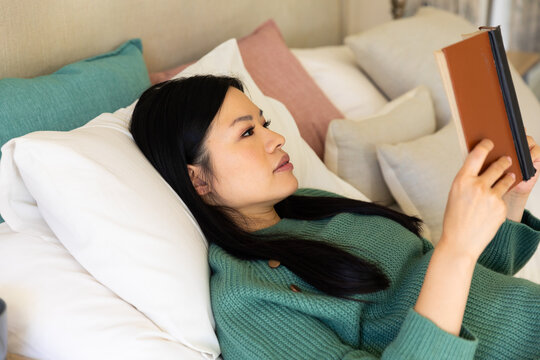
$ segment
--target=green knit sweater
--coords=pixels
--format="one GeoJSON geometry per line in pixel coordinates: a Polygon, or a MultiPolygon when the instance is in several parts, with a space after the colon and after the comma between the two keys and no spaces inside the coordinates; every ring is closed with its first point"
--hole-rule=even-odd
{"type": "MultiPolygon", "coordinates": [[[[433,251],[433,244],[417,236],[392,220],[378,216],[343,213],[326,219],[305,221],[284,218],[274,225],[255,233],[287,234],[325,241],[339,245],[352,246],[350,251],[360,257],[377,263],[390,279],[390,287],[383,291],[354,297],[374,301],[369,304],[332,297],[317,290],[282,265],[272,268],[266,260],[246,261],[235,258],[214,243],[209,246],[209,262],[212,270],[211,285],[211,304],[224,360],[293,359],[475,359],[540,359],[540,285],[529,281],[511,276],[521,269],[538,247],[540,236],[540,221],[526,210],[521,223],[506,220],[480,258],[475,268],[460,335],[456,336],[445,331],[413,310],[433,251]],[[291,284],[295,285],[301,291],[292,291],[291,284]]],[[[340,196],[335,194],[313,189],[299,189],[295,195],[324,196],[340,196]]]]}

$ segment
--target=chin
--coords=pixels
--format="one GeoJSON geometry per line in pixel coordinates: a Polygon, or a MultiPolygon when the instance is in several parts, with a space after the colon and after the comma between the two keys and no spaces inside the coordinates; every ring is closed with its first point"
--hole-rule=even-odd
{"type": "Polygon", "coordinates": [[[287,180],[283,179],[279,183],[279,184],[274,185],[276,186],[273,192],[275,191],[277,197],[276,199],[278,202],[285,199],[286,198],[291,195],[298,189],[298,185],[299,185],[298,181],[294,175],[292,175],[286,179],[287,180]]]}
{"type": "Polygon", "coordinates": [[[293,174],[290,186],[289,194],[286,196],[292,195],[297,189],[298,191],[299,183],[297,179],[293,174]]]}

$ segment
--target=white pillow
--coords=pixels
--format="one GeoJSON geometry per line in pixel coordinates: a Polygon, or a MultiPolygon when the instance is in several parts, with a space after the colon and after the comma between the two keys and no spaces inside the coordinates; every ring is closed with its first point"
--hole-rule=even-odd
{"type": "Polygon", "coordinates": [[[372,114],[381,108],[388,102],[384,96],[363,73],[356,63],[353,52],[346,45],[324,46],[315,48],[297,49],[290,49],[316,83],[330,100],[347,119],[355,119],[372,114]]]}
{"type": "MultiPolygon", "coordinates": [[[[413,87],[424,84],[430,89],[434,104],[437,117],[437,130],[450,121],[450,112],[442,81],[435,60],[434,51],[458,41],[462,40],[461,34],[473,32],[478,29],[466,20],[452,13],[431,7],[421,7],[415,16],[385,23],[361,33],[346,37],[345,42],[354,52],[357,63],[389,98],[393,99],[413,87]]],[[[529,135],[533,136],[536,140],[540,140],[540,103],[512,65],[510,65],[511,72],[525,126],[529,135]]]]}
{"type": "MultiPolygon", "coordinates": [[[[0,211],[11,229],[37,234],[42,229],[43,221],[36,221],[40,214],[62,243],[87,271],[99,281],[143,313],[159,327],[181,343],[203,354],[206,358],[215,359],[221,351],[213,329],[214,325],[209,296],[209,269],[207,261],[207,245],[200,229],[185,205],[140,152],[127,129],[134,104],[111,114],[102,114],[84,126],[69,132],[36,132],[11,140],[2,147],[3,156],[0,165],[0,211]]],[[[362,200],[368,200],[361,193],[328,170],[302,138],[291,115],[281,103],[264,96],[246,71],[235,39],[229,39],[178,75],[183,76],[208,73],[237,75],[244,82],[248,96],[272,118],[272,128],[288,139],[283,149],[290,154],[300,186],[318,188],[362,200]]]]}
{"type": "Polygon", "coordinates": [[[170,359],[203,360],[201,354],[177,342],[168,334],[164,332],[136,309],[121,299],[87,273],[59,242],[46,241],[34,235],[12,232],[5,222],[0,227],[0,296],[7,302],[8,326],[8,351],[35,359],[78,360],[113,359],[123,360],[170,359]]]}
{"type": "Polygon", "coordinates": [[[390,205],[395,201],[385,183],[377,161],[376,152],[376,145],[380,143],[395,143],[411,140],[434,132],[436,125],[434,110],[429,91],[425,86],[419,86],[386,105],[374,115],[356,120],[344,119],[335,119],[330,122],[326,138],[324,160],[327,167],[343,179],[354,186],[373,201],[385,205],[390,205]]]}

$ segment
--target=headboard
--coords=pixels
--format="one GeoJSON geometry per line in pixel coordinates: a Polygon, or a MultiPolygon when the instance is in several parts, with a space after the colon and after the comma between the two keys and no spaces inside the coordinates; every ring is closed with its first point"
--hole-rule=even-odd
{"type": "Polygon", "coordinates": [[[342,0],[315,1],[311,0],[161,0],[52,0],[44,1],[22,0],[0,0],[0,78],[11,77],[31,77],[51,73],[69,63],[112,50],[126,40],[138,37],[142,39],[146,64],[151,72],[163,70],[200,57],[223,41],[233,37],[241,37],[248,34],[264,21],[272,17],[280,28],[289,47],[305,47],[340,44],[342,40],[342,0]]]}

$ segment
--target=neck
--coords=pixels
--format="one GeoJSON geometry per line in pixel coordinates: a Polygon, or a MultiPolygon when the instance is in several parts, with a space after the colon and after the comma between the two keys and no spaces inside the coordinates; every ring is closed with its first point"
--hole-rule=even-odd
{"type": "Polygon", "coordinates": [[[279,216],[275,210],[273,206],[266,209],[261,209],[257,211],[244,212],[240,211],[244,218],[238,219],[237,224],[245,230],[249,232],[253,232],[261,229],[269,227],[276,224],[281,220],[279,216]]]}

